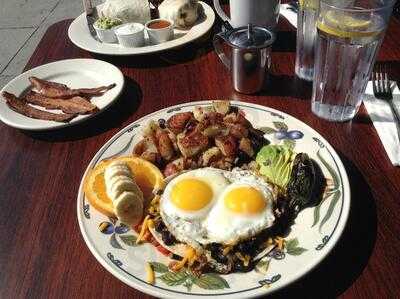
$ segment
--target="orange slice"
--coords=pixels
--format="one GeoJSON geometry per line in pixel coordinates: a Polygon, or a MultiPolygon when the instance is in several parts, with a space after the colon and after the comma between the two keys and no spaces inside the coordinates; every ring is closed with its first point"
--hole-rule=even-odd
{"type": "Polygon", "coordinates": [[[90,170],[86,176],[84,182],[84,191],[88,200],[93,207],[102,213],[110,217],[115,217],[113,206],[111,199],[107,196],[104,175],[105,168],[111,163],[115,161],[121,161],[127,163],[135,178],[136,182],[143,193],[145,201],[145,206],[153,197],[153,190],[156,190],[164,188],[164,177],[160,170],[153,164],[141,158],[129,156],[130,157],[119,157],[103,161],[90,170]]]}

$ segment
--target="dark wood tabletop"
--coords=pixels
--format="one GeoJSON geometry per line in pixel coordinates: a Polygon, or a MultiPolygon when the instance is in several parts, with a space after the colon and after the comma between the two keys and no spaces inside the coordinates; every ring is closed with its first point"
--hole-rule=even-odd
{"type": "MultiPolygon", "coordinates": [[[[344,163],[351,184],[351,210],[347,226],[340,241],[328,257],[312,272],[297,282],[273,295],[277,298],[374,298],[395,298],[400,296],[400,237],[400,168],[392,166],[364,106],[354,120],[346,123],[334,123],[321,120],[312,114],[310,108],[311,85],[297,79],[294,75],[295,49],[295,31],[281,18],[277,41],[273,48],[271,73],[261,93],[249,96],[235,93],[231,86],[229,75],[212,50],[210,39],[213,32],[201,39],[180,49],[153,55],[134,57],[111,57],[91,54],[74,46],[66,35],[71,19],[51,25],[25,68],[29,69],[53,61],[72,58],[94,58],[108,61],[119,67],[125,75],[126,85],[122,96],[109,110],[83,123],[60,130],[35,133],[13,129],[0,122],[0,298],[108,298],[150,298],[116,279],[99,264],[86,246],[79,230],[76,212],[76,199],[82,175],[89,162],[102,145],[124,126],[147,114],[171,105],[204,99],[232,99],[261,104],[289,113],[317,130],[332,144],[344,163]]],[[[400,79],[400,21],[392,19],[377,60],[390,62],[392,79],[400,79]]],[[[214,31],[221,27],[216,23],[214,31]]]]}

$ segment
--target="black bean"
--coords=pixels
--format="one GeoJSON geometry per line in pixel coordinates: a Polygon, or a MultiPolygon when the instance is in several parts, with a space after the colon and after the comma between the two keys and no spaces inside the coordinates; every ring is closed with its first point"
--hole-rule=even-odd
{"type": "Polygon", "coordinates": [[[243,262],[239,260],[238,260],[234,262],[234,270],[238,272],[248,272],[252,270],[253,268],[253,266],[250,262],[248,266],[245,266],[243,262]]]}
{"type": "Polygon", "coordinates": [[[238,251],[245,255],[252,255],[255,250],[255,242],[253,241],[246,241],[248,242],[243,242],[238,244],[236,247],[238,251]]]}
{"type": "Polygon", "coordinates": [[[182,257],[178,255],[174,254],[172,254],[171,258],[175,260],[179,260],[178,261],[182,260],[182,257]]]}
{"type": "Polygon", "coordinates": [[[158,121],[158,124],[161,129],[165,129],[166,127],[166,123],[165,119],[160,118],[158,121]]]}
{"type": "Polygon", "coordinates": [[[162,222],[164,221],[159,221],[157,222],[156,222],[155,226],[155,230],[160,233],[166,228],[164,223],[162,222]]]}
{"type": "Polygon", "coordinates": [[[216,243],[211,243],[208,245],[208,249],[211,251],[219,251],[221,246],[220,244],[216,243]]]}
{"type": "Polygon", "coordinates": [[[224,265],[227,261],[227,257],[221,252],[223,251],[211,251],[211,257],[216,260],[216,261],[220,263],[224,263],[224,265]]]}
{"type": "Polygon", "coordinates": [[[163,242],[166,244],[164,245],[170,246],[168,245],[173,245],[176,241],[176,240],[173,235],[169,232],[165,230],[164,229],[161,233],[163,242]]]}
{"type": "Polygon", "coordinates": [[[211,253],[211,257],[217,261],[217,262],[226,264],[225,263],[227,262],[227,258],[223,253],[223,249],[221,245],[222,244],[215,243],[211,243],[210,245],[209,243],[208,249],[209,249],[211,253]]]}
{"type": "Polygon", "coordinates": [[[238,167],[242,166],[242,165],[250,162],[251,161],[251,157],[250,157],[243,151],[238,149],[237,158],[235,161],[235,166],[239,166],[238,167]]]}
{"type": "Polygon", "coordinates": [[[239,111],[238,107],[236,106],[232,106],[231,104],[230,108],[229,113],[238,113],[239,111]]]}

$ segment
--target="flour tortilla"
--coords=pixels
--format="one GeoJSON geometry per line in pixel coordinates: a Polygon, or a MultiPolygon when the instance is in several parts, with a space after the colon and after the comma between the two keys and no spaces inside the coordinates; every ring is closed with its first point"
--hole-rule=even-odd
{"type": "Polygon", "coordinates": [[[102,8],[101,13],[103,16],[116,19],[120,19],[123,23],[127,23],[131,22],[144,24],[151,20],[150,12],[150,8],[149,4],[147,0],[106,0],[102,8]]]}
{"type": "Polygon", "coordinates": [[[184,257],[185,254],[188,246],[182,243],[175,244],[170,246],[166,245],[162,239],[162,235],[159,233],[153,228],[149,228],[149,230],[158,243],[163,247],[174,254],[180,256],[180,257],[184,257]]]}

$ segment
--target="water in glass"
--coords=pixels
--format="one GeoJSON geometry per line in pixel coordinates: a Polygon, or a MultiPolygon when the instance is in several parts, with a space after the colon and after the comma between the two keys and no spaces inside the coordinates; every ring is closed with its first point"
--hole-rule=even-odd
{"type": "Polygon", "coordinates": [[[317,23],[317,34],[312,102],[312,112],[322,118],[332,121],[344,121],[352,119],[357,112],[361,103],[363,93],[367,83],[379,48],[383,39],[386,23],[382,17],[373,11],[367,15],[345,14],[343,12],[327,11],[319,19],[317,23]]]}

